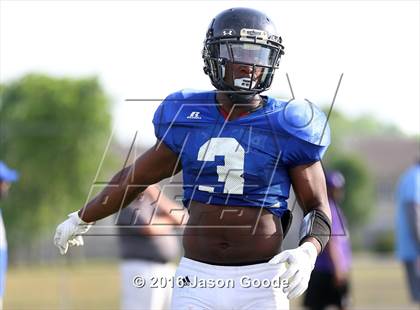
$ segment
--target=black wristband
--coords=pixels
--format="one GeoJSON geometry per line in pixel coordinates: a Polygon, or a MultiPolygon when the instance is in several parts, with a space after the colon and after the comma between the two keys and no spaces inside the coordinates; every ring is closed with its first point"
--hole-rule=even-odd
{"type": "Polygon", "coordinates": [[[323,251],[330,238],[331,234],[331,222],[325,213],[322,211],[316,209],[309,212],[303,219],[300,230],[300,235],[299,240],[300,238],[299,246],[303,242],[305,238],[309,237],[313,237],[318,240],[321,246],[321,252],[323,251]]]}

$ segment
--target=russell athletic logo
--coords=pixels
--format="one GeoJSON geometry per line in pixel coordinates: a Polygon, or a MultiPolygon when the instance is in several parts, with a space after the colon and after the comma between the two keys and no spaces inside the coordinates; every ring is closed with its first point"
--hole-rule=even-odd
{"type": "Polygon", "coordinates": [[[191,114],[186,118],[189,119],[201,119],[200,112],[191,112],[191,114]]]}

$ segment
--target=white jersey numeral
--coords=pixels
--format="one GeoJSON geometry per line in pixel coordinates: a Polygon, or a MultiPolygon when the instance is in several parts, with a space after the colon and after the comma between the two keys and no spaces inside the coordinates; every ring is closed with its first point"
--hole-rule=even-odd
{"type": "MultiPolygon", "coordinates": [[[[197,159],[200,161],[214,161],[216,156],[224,156],[225,160],[225,165],[217,166],[218,181],[226,183],[225,184],[223,192],[229,194],[243,194],[244,180],[243,176],[244,168],[244,156],[245,152],[243,148],[235,138],[222,138],[212,138],[202,145],[199,150],[197,159]]],[[[198,189],[202,191],[214,192],[214,188],[210,186],[202,186],[200,185],[198,189]]]]}

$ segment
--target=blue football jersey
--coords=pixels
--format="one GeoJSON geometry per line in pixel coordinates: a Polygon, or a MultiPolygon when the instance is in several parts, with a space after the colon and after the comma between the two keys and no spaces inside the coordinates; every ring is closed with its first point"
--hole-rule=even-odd
{"type": "Polygon", "coordinates": [[[265,96],[263,107],[247,115],[234,120],[226,121],[217,106],[215,91],[191,91],[183,90],[170,95],[162,102],[155,113],[153,121],[156,137],[180,157],[183,173],[184,205],[188,207],[191,200],[209,204],[256,207],[263,207],[280,217],[286,208],[291,182],[288,173],[289,168],[297,165],[319,161],[329,145],[329,128],[324,114],[310,103],[294,102],[286,102],[265,96]]]}

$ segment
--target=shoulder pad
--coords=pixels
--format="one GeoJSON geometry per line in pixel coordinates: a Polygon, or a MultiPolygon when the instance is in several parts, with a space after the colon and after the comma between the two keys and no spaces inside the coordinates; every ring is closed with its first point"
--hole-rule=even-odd
{"type": "Polygon", "coordinates": [[[310,143],[321,146],[327,146],[330,142],[330,129],[325,115],[316,105],[305,99],[293,99],[285,103],[278,116],[280,125],[283,129],[293,136],[310,143]]]}
{"type": "Polygon", "coordinates": [[[201,91],[188,89],[184,89],[173,93],[166,97],[159,106],[155,112],[154,121],[155,124],[159,123],[161,124],[168,123],[172,123],[180,121],[185,121],[185,117],[182,116],[182,113],[188,113],[189,109],[200,110],[196,107],[198,102],[206,102],[206,98],[209,96],[210,92],[201,91]]]}

